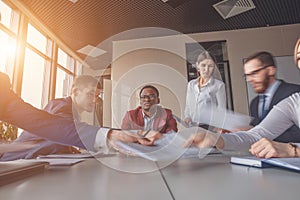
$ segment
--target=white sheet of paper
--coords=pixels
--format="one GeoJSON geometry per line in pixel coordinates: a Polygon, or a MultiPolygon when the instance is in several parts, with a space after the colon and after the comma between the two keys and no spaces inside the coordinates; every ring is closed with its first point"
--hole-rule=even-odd
{"type": "Polygon", "coordinates": [[[68,158],[73,159],[88,158],[92,158],[96,156],[102,155],[104,153],[100,152],[91,152],[93,153],[89,153],[73,154],[58,154],[42,155],[38,156],[38,158],[62,158],[66,159],[68,158]]]}
{"type": "Polygon", "coordinates": [[[80,162],[84,161],[86,159],[74,159],[66,158],[68,159],[58,158],[42,158],[40,159],[26,159],[27,161],[40,162],[48,162],[50,166],[68,166],[73,165],[80,162]]]}
{"type": "Polygon", "coordinates": [[[250,116],[234,112],[230,110],[215,108],[208,108],[207,110],[203,110],[203,114],[204,112],[205,114],[200,115],[200,122],[206,124],[216,127],[228,130],[232,130],[237,128],[248,127],[250,122],[251,122],[251,118],[250,116]]]}

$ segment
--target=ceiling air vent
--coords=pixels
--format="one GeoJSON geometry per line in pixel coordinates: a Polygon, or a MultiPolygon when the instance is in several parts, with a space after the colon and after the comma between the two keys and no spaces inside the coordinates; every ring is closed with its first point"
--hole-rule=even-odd
{"type": "Polygon", "coordinates": [[[225,0],[213,5],[214,7],[223,18],[226,19],[233,16],[237,15],[255,8],[255,6],[252,0],[225,0]]]}

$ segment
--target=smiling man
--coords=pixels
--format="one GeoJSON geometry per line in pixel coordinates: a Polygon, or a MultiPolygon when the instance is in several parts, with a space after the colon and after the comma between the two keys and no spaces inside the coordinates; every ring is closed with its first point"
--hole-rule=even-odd
{"type": "MultiPolygon", "coordinates": [[[[253,119],[251,123],[252,127],[258,125],[266,116],[273,107],[282,100],[294,93],[300,91],[300,86],[295,84],[288,83],[282,80],[276,79],[276,65],[272,54],[268,52],[258,52],[248,57],[245,61],[244,68],[244,74],[246,81],[250,83],[253,88],[258,95],[251,101],[250,108],[250,114],[253,119]]],[[[299,128],[297,126],[293,126],[275,139],[275,141],[284,142],[300,142],[299,128]]]]}
{"type": "Polygon", "coordinates": [[[177,132],[177,125],[176,121],[173,117],[172,112],[170,109],[163,108],[157,104],[160,104],[159,92],[157,88],[151,85],[146,85],[141,89],[139,94],[140,98],[140,106],[133,110],[127,111],[122,121],[121,128],[125,130],[143,130],[147,131],[152,130],[158,131],[161,133],[166,133],[170,131],[174,131],[177,132]]]}

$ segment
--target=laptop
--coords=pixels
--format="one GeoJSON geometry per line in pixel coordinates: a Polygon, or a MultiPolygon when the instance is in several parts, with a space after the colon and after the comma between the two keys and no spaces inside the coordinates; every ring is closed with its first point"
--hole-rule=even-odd
{"type": "Polygon", "coordinates": [[[14,161],[0,162],[0,186],[1,186],[26,178],[42,172],[47,168],[49,164],[46,162],[32,162],[24,160],[16,160],[14,161]]]}

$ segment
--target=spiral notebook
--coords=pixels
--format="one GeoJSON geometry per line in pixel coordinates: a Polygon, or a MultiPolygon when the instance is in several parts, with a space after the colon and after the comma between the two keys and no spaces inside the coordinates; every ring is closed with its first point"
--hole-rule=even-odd
{"type": "Polygon", "coordinates": [[[231,161],[229,161],[233,164],[243,165],[247,166],[260,168],[273,167],[278,167],[287,169],[295,171],[300,172],[300,158],[273,158],[267,159],[259,158],[252,156],[249,156],[245,157],[231,157],[231,161]]]}

